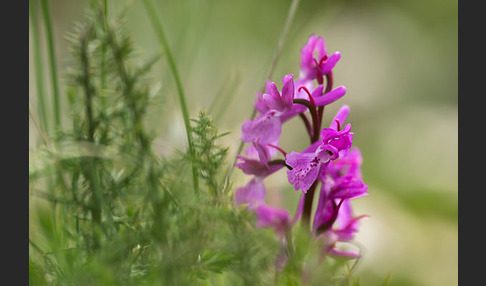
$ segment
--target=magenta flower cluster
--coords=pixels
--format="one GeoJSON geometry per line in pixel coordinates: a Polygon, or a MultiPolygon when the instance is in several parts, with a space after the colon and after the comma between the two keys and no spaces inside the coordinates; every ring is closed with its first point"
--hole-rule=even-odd
{"type": "Polygon", "coordinates": [[[337,243],[351,241],[358,229],[360,219],[365,216],[354,216],[350,203],[352,199],[367,195],[368,186],[363,183],[361,171],[362,158],[359,149],[352,145],[353,134],[350,123],[345,124],[350,109],[347,105],[343,105],[326,128],[321,128],[324,111],[324,107],[336,101],[345,95],[347,89],[343,86],[333,88],[333,69],[341,57],[339,52],[329,55],[326,49],[324,39],[312,34],[301,50],[299,79],[292,74],[285,75],[282,80],[282,89],[278,88],[276,83],[268,81],[264,93],[258,93],[254,103],[258,115],[252,120],[248,120],[243,123],[241,140],[249,144],[244,156],[238,155],[236,165],[246,174],[252,176],[246,185],[237,189],[235,195],[236,204],[246,204],[249,210],[256,212],[257,227],[272,227],[284,243],[290,243],[288,234],[298,221],[308,224],[314,238],[323,241],[322,256],[335,255],[353,258],[357,257],[357,252],[339,248],[337,243]],[[281,209],[268,205],[265,201],[266,191],[264,183],[265,179],[282,168],[286,168],[287,179],[294,189],[302,193],[295,215],[291,217],[286,209],[281,209]],[[288,153],[278,146],[283,124],[294,117],[300,117],[311,144],[300,152],[293,151],[288,153]],[[313,198],[318,193],[317,208],[312,212],[313,198]],[[316,191],[320,184],[320,191],[316,191]]]}

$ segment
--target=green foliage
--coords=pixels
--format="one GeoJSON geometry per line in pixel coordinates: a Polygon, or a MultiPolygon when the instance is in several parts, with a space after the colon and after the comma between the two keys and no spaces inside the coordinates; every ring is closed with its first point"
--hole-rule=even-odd
{"type": "Polygon", "coordinates": [[[228,151],[228,148],[224,148],[220,146],[216,145],[216,140],[229,133],[218,134],[216,128],[213,124],[213,120],[203,111],[200,111],[196,120],[192,120],[195,124],[192,130],[194,134],[194,141],[195,153],[194,164],[200,172],[200,176],[205,181],[210,193],[216,195],[221,192],[226,192],[228,189],[223,186],[217,181],[222,178],[218,178],[218,174],[222,173],[221,168],[228,151]]]}

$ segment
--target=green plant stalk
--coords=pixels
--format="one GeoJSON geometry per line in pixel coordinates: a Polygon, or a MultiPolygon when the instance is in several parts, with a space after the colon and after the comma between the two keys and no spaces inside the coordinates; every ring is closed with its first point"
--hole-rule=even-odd
{"type": "MultiPolygon", "coordinates": [[[[94,95],[90,83],[91,81],[89,69],[90,65],[88,55],[88,39],[91,30],[88,30],[83,40],[82,38],[82,48],[81,59],[84,77],[83,86],[85,95],[86,119],[88,127],[87,141],[94,143],[95,124],[93,118],[93,99],[94,95]]],[[[101,223],[102,219],[102,195],[100,186],[101,182],[97,170],[97,162],[96,158],[87,158],[89,161],[87,169],[85,171],[85,177],[89,179],[91,191],[92,192],[91,197],[90,208],[92,216],[92,220],[94,223],[94,227],[102,227],[101,223]]],[[[94,230],[94,245],[96,249],[99,245],[99,239],[98,233],[94,230]]]]}
{"type": "Polygon", "coordinates": [[[100,245],[100,236],[97,229],[103,229],[102,223],[102,204],[103,200],[100,185],[100,180],[98,172],[97,163],[96,158],[86,158],[87,162],[84,172],[84,176],[87,178],[91,192],[91,196],[88,208],[90,209],[91,215],[93,231],[93,246],[96,250],[100,245]]]}
{"type": "Polygon", "coordinates": [[[42,123],[46,132],[49,132],[49,125],[46,119],[47,113],[46,106],[46,102],[44,90],[44,80],[42,70],[42,63],[40,45],[40,36],[39,29],[37,23],[38,23],[36,11],[35,1],[29,0],[29,11],[31,23],[33,40],[33,46],[34,60],[35,72],[36,84],[38,100],[38,112],[42,123]]]}
{"type": "Polygon", "coordinates": [[[39,119],[34,112],[34,110],[29,100],[29,114],[35,126],[38,131],[45,146],[49,149],[51,149],[51,145],[50,144],[49,139],[46,134],[43,130],[40,124],[39,119]]]}
{"type": "MultiPolygon", "coordinates": [[[[107,106],[106,91],[107,84],[106,79],[107,79],[106,74],[107,76],[106,69],[106,59],[107,47],[105,43],[102,47],[101,64],[101,96],[101,103],[103,110],[106,110],[107,106]]],[[[108,19],[108,5],[107,0],[105,0],[104,3],[103,25],[104,27],[105,33],[108,19]]]]}
{"type": "MultiPolygon", "coordinates": [[[[183,90],[182,86],[172,53],[169,47],[168,41],[165,34],[161,21],[159,18],[154,5],[151,0],[142,0],[144,6],[151,20],[153,26],[156,31],[160,43],[164,49],[167,56],[167,60],[175,81],[178,92],[178,96],[184,121],[190,154],[192,160],[195,155],[192,134],[192,128],[190,124],[190,119],[185,96],[183,90]]],[[[198,171],[193,161],[192,163],[193,183],[196,194],[199,190],[199,182],[198,171]]]]}
{"type": "Polygon", "coordinates": [[[54,166],[58,172],[63,189],[66,191],[69,189],[67,184],[64,179],[62,175],[62,169],[57,158],[55,150],[53,149],[48,137],[44,131],[42,129],[40,124],[39,119],[36,115],[32,106],[29,101],[29,114],[37,129],[45,146],[46,146],[48,151],[55,156],[54,159],[54,166]]]}
{"type": "MultiPolygon", "coordinates": [[[[265,91],[266,82],[271,79],[280,55],[287,34],[295,15],[300,0],[292,0],[283,29],[278,40],[276,49],[274,53],[268,70],[265,79],[261,92],[265,91]]],[[[236,162],[236,158],[231,166],[230,166],[225,179],[227,181],[232,174],[236,162]]],[[[243,148],[245,142],[241,141],[238,147],[236,155],[239,155],[243,148]]],[[[254,107],[251,115],[249,120],[253,120],[255,118],[257,111],[255,107],[254,107]]]]}
{"type": "Polygon", "coordinates": [[[56,132],[61,130],[60,105],[60,99],[58,83],[57,78],[57,71],[55,57],[55,50],[54,45],[53,34],[51,25],[51,21],[48,2],[47,0],[41,0],[45,27],[47,39],[47,44],[49,56],[49,63],[51,75],[51,80],[53,95],[54,110],[54,114],[55,130],[56,132]]]}

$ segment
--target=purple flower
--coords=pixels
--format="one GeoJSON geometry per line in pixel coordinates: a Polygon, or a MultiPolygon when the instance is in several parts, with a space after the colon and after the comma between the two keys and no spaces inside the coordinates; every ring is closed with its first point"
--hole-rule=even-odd
{"type": "Polygon", "coordinates": [[[321,171],[321,167],[324,162],[325,158],[329,155],[323,151],[312,153],[300,153],[294,151],[286,156],[286,164],[292,168],[291,170],[287,170],[287,174],[289,183],[293,185],[295,190],[301,189],[304,194],[308,192],[307,191],[315,181],[318,175],[321,171]]]}
{"type": "Polygon", "coordinates": [[[281,238],[285,238],[285,231],[290,228],[297,222],[301,215],[303,210],[304,200],[304,196],[302,196],[300,200],[295,214],[291,220],[289,213],[286,209],[275,208],[264,203],[260,204],[256,209],[257,227],[272,227],[281,238]]]}
{"type": "MultiPolygon", "coordinates": [[[[324,87],[325,86],[321,85],[317,86],[311,94],[308,93],[308,87],[312,85],[310,81],[305,85],[295,85],[296,89],[296,91],[295,89],[296,94],[295,98],[300,99],[310,100],[311,95],[313,99],[317,97],[321,97],[324,87]]],[[[293,107],[285,112],[280,116],[281,120],[282,123],[292,118],[300,113],[306,112],[307,108],[307,107],[303,105],[299,104],[293,104],[293,107]]]]}
{"type": "Polygon", "coordinates": [[[325,48],[325,43],[324,39],[313,34],[309,38],[307,44],[302,48],[301,53],[300,68],[301,66],[300,77],[311,80],[316,79],[321,85],[323,81],[323,77],[331,71],[339,60],[341,56],[339,52],[337,52],[329,56],[325,48]]]}
{"type": "Polygon", "coordinates": [[[266,93],[263,94],[262,97],[263,102],[267,105],[270,110],[274,110],[278,111],[282,113],[292,108],[295,91],[293,79],[293,74],[288,74],[282,79],[283,85],[282,89],[282,93],[279,92],[274,82],[268,82],[266,86],[266,93]]]}
{"type": "Polygon", "coordinates": [[[266,195],[266,190],[264,184],[262,180],[256,177],[254,177],[244,186],[237,189],[235,193],[235,202],[237,205],[244,204],[248,204],[248,209],[253,210],[259,205],[263,203],[266,195]]]}
{"type": "MultiPolygon", "coordinates": [[[[270,156],[271,157],[275,157],[278,153],[278,149],[270,147],[268,146],[272,145],[277,146],[279,145],[278,138],[276,141],[267,143],[265,144],[261,144],[261,140],[262,139],[258,138],[253,140],[253,142],[257,140],[258,140],[263,147],[270,156]]],[[[245,156],[251,158],[255,159],[259,159],[260,157],[259,151],[257,150],[253,144],[250,144],[245,150],[245,156]]]]}
{"type": "Polygon", "coordinates": [[[252,145],[257,154],[258,158],[254,158],[244,157],[240,155],[235,156],[241,161],[235,163],[235,166],[240,168],[244,173],[250,175],[254,175],[257,177],[263,178],[278,170],[284,166],[280,165],[274,165],[270,166],[268,163],[271,158],[271,154],[269,148],[262,145],[259,140],[253,140],[252,145]]]}
{"type": "Polygon", "coordinates": [[[247,143],[260,135],[264,134],[265,130],[269,130],[268,137],[278,141],[281,131],[281,125],[297,115],[306,111],[307,107],[303,105],[293,103],[293,99],[302,99],[309,100],[311,95],[317,107],[324,106],[332,103],[344,96],[346,92],[346,88],[342,86],[337,87],[322,95],[324,88],[322,84],[317,86],[314,90],[312,81],[300,79],[293,83],[293,75],[288,75],[283,78],[284,86],[280,94],[274,82],[268,82],[266,88],[266,94],[257,93],[257,98],[254,103],[256,109],[260,115],[254,120],[249,120],[244,123],[242,140],[247,143]],[[280,124],[277,123],[276,118],[280,118],[280,124]],[[313,89],[313,91],[310,95],[307,91],[313,89]]]}
{"type": "Polygon", "coordinates": [[[326,242],[324,248],[324,252],[334,256],[338,256],[352,258],[357,258],[359,255],[359,253],[353,250],[344,250],[337,247],[337,242],[347,242],[353,240],[356,232],[357,232],[359,227],[359,223],[361,219],[367,217],[366,215],[359,216],[357,217],[353,216],[351,205],[349,200],[344,200],[341,205],[339,213],[331,228],[325,232],[320,235],[320,239],[325,239],[326,242]]]}
{"type": "Polygon", "coordinates": [[[368,186],[364,184],[362,180],[357,178],[351,174],[349,174],[338,178],[332,182],[330,189],[330,193],[329,194],[330,198],[340,198],[349,199],[367,195],[366,193],[368,186]]]}
{"type": "MultiPolygon", "coordinates": [[[[304,78],[300,78],[295,81],[294,85],[295,89],[295,94],[294,98],[297,98],[309,100],[309,98],[308,93],[301,89],[301,87],[305,87],[308,90],[314,90],[318,87],[315,87],[315,83],[311,80],[306,79],[304,78]]],[[[324,90],[324,86],[322,84],[321,87],[319,95],[321,95],[323,90],[324,90]]]]}
{"type": "Polygon", "coordinates": [[[343,86],[339,86],[326,93],[321,96],[314,97],[314,100],[317,107],[324,106],[332,103],[344,96],[346,92],[346,88],[343,86]]]}
{"type": "Polygon", "coordinates": [[[342,199],[337,203],[335,199],[330,198],[327,184],[323,183],[323,186],[319,195],[319,199],[314,218],[313,225],[313,229],[315,234],[320,234],[330,229],[336,220],[338,216],[340,208],[344,200],[342,199]]]}
{"type": "Polygon", "coordinates": [[[360,150],[356,147],[352,147],[348,153],[348,155],[340,159],[334,161],[329,165],[328,172],[332,178],[337,178],[346,175],[346,174],[351,175],[358,179],[362,179],[361,165],[363,160],[361,154],[360,150]]]}
{"type": "Polygon", "coordinates": [[[256,214],[257,220],[256,227],[272,227],[275,231],[280,237],[284,237],[286,230],[292,225],[290,224],[291,220],[288,211],[285,209],[281,209],[266,205],[267,204],[260,204],[256,209],[256,214]]]}
{"type": "MultiPolygon", "coordinates": [[[[358,258],[359,253],[353,250],[344,250],[338,247],[337,242],[348,242],[354,239],[355,234],[358,230],[360,220],[366,216],[355,217],[354,218],[349,200],[341,200],[338,205],[332,200],[324,196],[324,199],[319,201],[319,206],[318,206],[314,222],[314,233],[317,234],[317,239],[323,241],[322,254],[324,256],[328,254],[330,255],[351,258],[358,258]]],[[[321,191],[321,197],[323,194],[321,191]]]]}
{"type": "Polygon", "coordinates": [[[252,142],[254,140],[260,138],[260,142],[263,144],[267,144],[277,142],[280,136],[281,132],[281,123],[280,119],[276,114],[277,112],[273,110],[270,110],[265,113],[259,116],[253,120],[248,120],[243,123],[242,128],[242,134],[241,139],[246,143],[252,142]]]}
{"type": "Polygon", "coordinates": [[[245,121],[242,126],[241,140],[246,143],[253,143],[246,150],[244,157],[238,154],[235,165],[252,178],[246,185],[237,189],[235,193],[235,201],[237,205],[246,204],[249,210],[256,213],[256,227],[269,227],[274,230],[282,244],[282,249],[275,261],[277,271],[281,270],[286,264],[292,249],[295,245],[290,230],[304,212],[307,224],[310,215],[310,204],[304,205],[315,193],[307,191],[315,184],[322,183],[311,227],[314,239],[322,242],[321,249],[323,256],[332,255],[354,258],[358,257],[359,253],[341,248],[339,243],[346,243],[353,239],[359,227],[359,222],[364,216],[354,217],[351,207],[350,200],[354,198],[367,195],[368,186],[363,183],[361,171],[362,158],[359,149],[352,147],[353,134],[350,124],[344,124],[350,110],[347,105],[343,105],[336,114],[328,127],[320,130],[320,140],[316,139],[322,121],[323,107],[336,101],[345,95],[347,89],[343,86],[333,88],[333,77],[332,70],[340,59],[341,55],[337,52],[331,55],[327,53],[324,39],[315,35],[311,35],[301,51],[299,78],[294,81],[294,75],[288,74],[283,77],[281,91],[274,82],[268,81],[263,92],[258,92],[254,103],[257,115],[254,119],[245,121]],[[286,166],[288,182],[293,185],[294,189],[303,193],[293,219],[286,210],[265,204],[266,191],[263,179],[286,166]],[[288,153],[278,146],[283,124],[299,114],[311,141],[310,145],[304,151],[288,153]],[[272,160],[278,150],[285,156],[285,163],[281,159],[272,160]]]}
{"type": "Polygon", "coordinates": [[[340,158],[342,158],[346,156],[352,144],[353,133],[349,132],[351,128],[351,124],[347,124],[342,130],[338,131],[332,128],[324,128],[321,132],[321,136],[323,143],[320,147],[328,153],[330,157],[330,160],[334,160],[340,158]]]}
{"type": "Polygon", "coordinates": [[[328,183],[330,187],[329,195],[333,198],[355,198],[361,196],[367,195],[368,186],[364,184],[362,180],[361,169],[362,158],[359,149],[354,148],[349,151],[348,155],[340,159],[331,162],[328,166],[326,171],[329,178],[328,183]]]}
{"type": "Polygon", "coordinates": [[[329,127],[335,130],[338,131],[340,130],[342,125],[345,121],[349,113],[349,106],[345,105],[343,105],[338,111],[334,117],[329,127]]]}
{"type": "Polygon", "coordinates": [[[352,240],[354,238],[355,234],[358,230],[360,220],[366,217],[366,215],[363,215],[356,217],[353,214],[352,208],[349,200],[344,200],[342,205],[338,216],[333,226],[333,231],[337,236],[337,240],[343,242],[352,240]]]}
{"type": "Polygon", "coordinates": [[[290,166],[293,169],[287,171],[288,181],[293,185],[295,190],[301,189],[303,193],[306,193],[309,188],[323,171],[321,168],[325,166],[330,160],[334,160],[346,156],[348,151],[351,146],[353,133],[349,132],[352,125],[348,124],[343,130],[337,131],[331,128],[326,128],[321,131],[322,142],[314,153],[296,152],[292,152],[286,156],[286,164],[290,166]]]}
{"type": "Polygon", "coordinates": [[[259,113],[260,114],[264,114],[271,109],[267,106],[267,105],[263,100],[263,95],[261,92],[257,92],[257,98],[254,102],[255,108],[259,113]]]}

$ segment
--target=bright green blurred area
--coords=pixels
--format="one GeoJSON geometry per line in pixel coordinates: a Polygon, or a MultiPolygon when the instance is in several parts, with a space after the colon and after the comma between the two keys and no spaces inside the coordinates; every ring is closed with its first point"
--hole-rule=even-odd
{"type": "MultiPolygon", "coordinates": [[[[355,275],[361,278],[361,285],[379,285],[387,275],[391,276],[391,285],[413,285],[446,286],[458,284],[458,233],[457,228],[458,164],[458,60],[457,1],[313,1],[301,0],[299,7],[272,79],[280,88],[282,76],[291,73],[298,75],[300,50],[311,33],[325,37],[328,53],[339,51],[342,56],[334,71],[335,86],[344,85],[347,89],[346,96],[325,109],[324,124],[328,123],[341,104],[348,104],[352,110],[348,119],[355,134],[353,144],[361,149],[363,156],[363,177],[369,188],[369,196],[353,200],[356,215],[367,214],[356,239],[366,250],[355,275]]],[[[183,83],[192,118],[201,109],[209,110],[221,132],[231,131],[221,142],[230,147],[232,159],[239,144],[240,128],[243,121],[249,119],[255,94],[261,88],[287,14],[291,0],[253,0],[241,1],[191,0],[187,1],[157,1],[183,83]]],[[[149,115],[154,132],[160,135],[156,142],[160,153],[168,156],[186,143],[184,127],[172,79],[163,56],[152,72],[153,80],[161,84],[161,93],[168,95],[154,105],[149,115]]],[[[142,4],[138,1],[108,1],[110,18],[124,12],[136,48],[142,58],[150,58],[162,51],[142,4]]],[[[58,68],[62,85],[63,67],[70,61],[64,34],[72,30],[73,21],[80,21],[89,1],[59,1],[50,1],[58,68]]],[[[283,172],[275,175],[267,182],[270,204],[289,207],[292,213],[299,195],[289,187],[283,172]]],[[[295,119],[285,125],[281,139],[281,147],[288,152],[305,148],[308,140],[299,120],[295,119]]],[[[36,107],[35,76],[30,52],[30,101],[36,107]]],[[[249,179],[236,169],[234,179],[235,188],[249,179]]],[[[30,129],[30,146],[34,146],[37,134],[32,123],[30,129]]],[[[65,90],[61,88],[63,106],[67,106],[65,90]]],[[[69,110],[63,110],[64,116],[69,115],[69,110]]]]}

